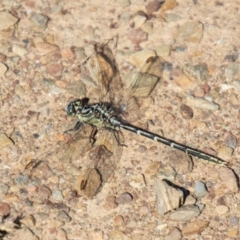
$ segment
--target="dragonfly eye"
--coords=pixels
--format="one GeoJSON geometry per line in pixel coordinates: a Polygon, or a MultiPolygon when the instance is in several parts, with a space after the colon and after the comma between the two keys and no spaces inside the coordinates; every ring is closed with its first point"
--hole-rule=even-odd
{"type": "Polygon", "coordinates": [[[71,101],[67,107],[67,115],[70,117],[74,117],[77,113],[82,107],[82,101],[79,99],[74,100],[72,103],[71,101]]]}
{"type": "Polygon", "coordinates": [[[74,102],[71,102],[67,107],[67,115],[70,117],[74,117],[76,115],[76,111],[74,102]]]}

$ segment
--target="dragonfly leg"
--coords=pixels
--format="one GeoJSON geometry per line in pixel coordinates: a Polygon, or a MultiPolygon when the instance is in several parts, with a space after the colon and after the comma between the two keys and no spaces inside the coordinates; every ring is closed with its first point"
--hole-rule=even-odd
{"type": "Polygon", "coordinates": [[[77,131],[81,129],[83,125],[83,123],[79,121],[78,121],[73,128],[69,129],[63,132],[66,133],[72,131],[77,131]]]}
{"type": "Polygon", "coordinates": [[[113,131],[113,134],[119,146],[122,146],[127,147],[127,145],[121,143],[120,140],[119,133],[117,131],[113,131]]]}
{"type": "Polygon", "coordinates": [[[97,128],[93,126],[92,129],[92,131],[89,137],[91,143],[94,143],[95,141],[95,136],[97,132],[97,128]]]}

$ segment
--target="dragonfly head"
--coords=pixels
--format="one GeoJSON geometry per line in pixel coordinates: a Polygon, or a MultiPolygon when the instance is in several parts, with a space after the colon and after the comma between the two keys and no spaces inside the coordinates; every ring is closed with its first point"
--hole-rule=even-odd
{"type": "Polygon", "coordinates": [[[75,100],[69,103],[69,105],[67,107],[67,115],[70,117],[74,117],[78,114],[77,113],[81,112],[81,110],[83,106],[82,100],[78,99],[75,100]]]}

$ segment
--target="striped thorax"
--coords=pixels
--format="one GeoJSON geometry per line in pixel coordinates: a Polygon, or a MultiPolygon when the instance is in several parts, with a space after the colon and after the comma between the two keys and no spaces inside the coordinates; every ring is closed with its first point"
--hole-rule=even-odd
{"type": "Polygon", "coordinates": [[[77,99],[69,103],[69,104],[67,108],[67,115],[70,117],[76,117],[78,118],[80,122],[85,123],[98,128],[106,128],[115,130],[119,130],[120,128],[120,122],[117,120],[111,107],[101,103],[92,104],[88,104],[86,100],[77,99]]]}

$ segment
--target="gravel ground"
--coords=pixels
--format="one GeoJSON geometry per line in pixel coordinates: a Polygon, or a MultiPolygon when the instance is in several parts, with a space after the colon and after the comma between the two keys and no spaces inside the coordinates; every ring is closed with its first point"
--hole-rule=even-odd
{"type": "MultiPolygon", "coordinates": [[[[238,190],[240,171],[238,142],[240,138],[239,122],[240,82],[239,60],[240,44],[239,1],[157,1],[129,0],[107,1],[49,1],[28,1],[1,0],[0,5],[0,66],[1,92],[0,171],[1,175],[0,190],[0,238],[7,239],[149,239],[159,240],[199,239],[239,239],[240,197],[238,190]],[[74,125],[74,120],[67,118],[65,110],[67,104],[75,98],[88,96],[97,99],[94,93],[94,81],[81,71],[81,66],[93,52],[93,44],[104,43],[113,38],[118,40],[113,52],[120,72],[127,85],[133,71],[139,68],[148,57],[156,54],[165,60],[163,77],[145,103],[150,106],[136,125],[178,142],[217,156],[229,163],[229,167],[218,166],[193,159],[184,154],[143,137],[124,132],[125,145],[123,153],[112,176],[97,195],[92,198],[88,198],[76,190],[81,167],[87,166],[87,157],[82,156],[73,161],[61,161],[62,155],[68,151],[64,131],[74,125]]],[[[86,145],[86,138],[82,138],[78,150],[81,153],[86,145]]]]}

